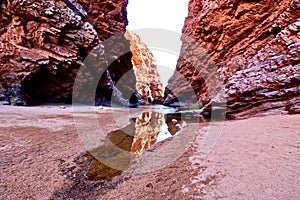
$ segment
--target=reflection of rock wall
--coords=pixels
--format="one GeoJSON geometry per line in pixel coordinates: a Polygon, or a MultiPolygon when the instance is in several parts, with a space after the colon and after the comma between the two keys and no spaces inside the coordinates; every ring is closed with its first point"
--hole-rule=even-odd
{"type": "MultiPolygon", "coordinates": [[[[296,110],[299,106],[300,90],[299,86],[300,78],[300,51],[299,35],[300,31],[300,0],[269,0],[257,1],[219,0],[207,1],[203,0],[195,1],[191,0],[189,4],[189,13],[182,32],[204,48],[216,64],[218,71],[212,71],[210,66],[201,56],[201,52],[196,51],[191,40],[183,40],[182,54],[192,60],[196,60],[196,67],[182,58],[178,59],[177,71],[187,78],[187,82],[194,88],[200,104],[208,104],[212,96],[205,83],[205,78],[209,82],[214,84],[213,80],[216,76],[225,86],[225,91],[228,104],[228,114],[235,116],[251,115],[267,111],[274,112],[282,112],[287,108],[296,110]]],[[[186,96],[187,85],[181,84],[179,76],[175,75],[171,78],[168,86],[176,96],[186,96]]]]}
{"type": "Polygon", "coordinates": [[[138,35],[134,34],[127,30],[126,34],[126,38],[132,42],[130,47],[133,54],[132,61],[134,68],[137,82],[136,87],[140,95],[144,101],[148,102],[149,97],[152,101],[161,102],[163,101],[164,91],[163,86],[160,79],[160,75],[158,74],[157,69],[155,62],[156,62],[154,57],[152,53],[148,48],[141,40],[138,35]]]}
{"type": "Polygon", "coordinates": [[[139,156],[140,155],[147,149],[151,147],[157,140],[157,138],[161,130],[163,124],[165,123],[164,114],[151,111],[144,113],[137,118],[135,122],[135,133],[133,141],[131,150],[134,154],[139,156]]]}
{"type": "MultiPolygon", "coordinates": [[[[36,101],[49,102],[65,102],[71,100],[72,89],[79,67],[83,66],[83,60],[95,46],[99,45],[96,53],[93,55],[98,62],[87,68],[88,72],[85,74],[78,74],[80,80],[83,85],[94,84],[98,84],[99,75],[104,72],[98,88],[97,95],[98,104],[109,103],[112,89],[112,82],[116,83],[124,73],[132,69],[131,59],[132,55],[129,48],[129,41],[126,40],[123,34],[118,35],[115,40],[101,44],[102,41],[119,32],[124,32],[127,24],[126,11],[127,1],[118,1],[80,0],[76,1],[66,0],[59,1],[51,0],[8,0],[6,1],[1,1],[0,20],[0,100],[9,100],[13,104],[26,105],[30,98],[36,101]],[[116,59],[121,50],[129,53],[116,59]],[[107,64],[113,62],[108,69],[109,74],[105,72],[107,64]]],[[[119,89],[130,94],[134,92],[135,86],[135,79],[132,71],[130,81],[126,80],[126,83],[121,84],[124,88],[119,89]]]]}
{"type": "Polygon", "coordinates": [[[149,148],[155,143],[163,125],[165,123],[164,114],[150,111],[140,115],[138,118],[134,119],[132,123],[120,129],[110,132],[100,146],[92,150],[86,154],[87,157],[92,163],[87,173],[90,180],[108,179],[111,180],[114,176],[127,169],[133,163],[133,159],[141,155],[145,150],[149,148]]]}

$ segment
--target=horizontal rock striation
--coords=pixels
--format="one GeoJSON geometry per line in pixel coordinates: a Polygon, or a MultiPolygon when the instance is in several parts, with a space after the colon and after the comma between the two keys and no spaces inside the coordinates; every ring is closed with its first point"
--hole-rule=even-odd
{"type": "Polygon", "coordinates": [[[126,34],[126,38],[131,41],[131,46],[130,48],[133,54],[132,61],[137,83],[136,84],[136,88],[138,93],[145,102],[152,103],[162,103],[164,99],[164,90],[163,85],[160,79],[160,75],[158,74],[156,62],[152,52],[148,48],[141,40],[139,36],[127,30],[126,34]]]}
{"type": "Polygon", "coordinates": [[[138,102],[138,98],[135,94],[135,78],[132,69],[131,59],[132,55],[129,46],[129,41],[125,39],[124,34],[127,23],[126,12],[127,1],[71,0],[56,1],[52,0],[7,0],[0,3],[1,8],[0,15],[1,22],[0,27],[0,100],[8,101],[14,105],[26,105],[32,102],[70,102],[72,98],[73,87],[76,76],[78,85],[74,93],[79,101],[88,99],[93,102],[96,95],[96,105],[110,105],[112,91],[116,83],[122,82],[121,78],[126,72],[129,77],[119,90],[133,95],[132,101],[138,102]],[[94,85],[99,86],[89,91],[94,85]]]}
{"type": "Polygon", "coordinates": [[[178,60],[177,71],[170,80],[168,87],[174,97],[184,96],[181,92],[185,92],[188,85],[193,88],[200,104],[208,104],[212,101],[223,99],[227,102],[227,115],[234,117],[242,117],[264,113],[299,113],[300,85],[300,67],[299,63],[300,57],[300,0],[274,0],[252,1],[223,0],[217,1],[191,0],[189,4],[189,13],[183,28],[183,37],[182,57],[178,60]],[[201,59],[202,54],[196,51],[194,47],[195,43],[204,48],[209,58],[201,59]],[[184,80],[179,76],[183,76],[186,80],[184,84],[178,84],[178,80],[184,80]],[[217,92],[213,89],[220,89],[222,98],[217,97],[217,92]],[[208,60],[214,61],[216,67],[207,63],[208,60]],[[197,62],[192,62],[188,59],[198,58],[197,62]],[[219,80],[215,81],[211,77],[219,80]]]}

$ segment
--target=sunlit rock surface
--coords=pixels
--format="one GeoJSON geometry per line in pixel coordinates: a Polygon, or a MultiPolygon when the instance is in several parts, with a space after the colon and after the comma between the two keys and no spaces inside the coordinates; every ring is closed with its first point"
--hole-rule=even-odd
{"type": "Polygon", "coordinates": [[[300,0],[274,0],[252,1],[223,0],[219,1],[191,0],[189,4],[189,13],[183,29],[183,35],[182,57],[178,60],[177,71],[170,80],[168,87],[175,96],[189,98],[187,91],[188,85],[192,86],[200,104],[207,104],[218,94],[212,89],[208,90],[208,85],[217,90],[223,87],[214,80],[219,79],[219,83],[223,84],[224,97],[227,102],[227,114],[234,117],[241,117],[265,113],[299,113],[300,85],[300,67],[299,63],[300,57],[300,0]],[[202,59],[203,52],[195,51],[195,45],[201,45],[215,64],[217,69],[212,69],[213,65],[208,64],[209,58],[202,59]],[[183,58],[188,58],[192,63],[183,58]],[[179,76],[184,76],[186,80],[179,76]]]}
{"type": "Polygon", "coordinates": [[[126,38],[132,42],[130,48],[133,54],[132,61],[136,77],[136,87],[139,94],[145,102],[152,103],[152,102],[161,103],[163,102],[164,93],[164,89],[158,73],[157,68],[156,61],[152,53],[145,43],[143,43],[138,35],[131,32],[128,29],[126,32],[126,38]]]}
{"type": "MultiPolygon", "coordinates": [[[[26,105],[32,102],[70,102],[74,83],[76,76],[84,93],[79,94],[78,100],[85,100],[89,98],[93,101],[96,93],[96,105],[110,105],[110,100],[115,83],[121,82],[119,90],[130,95],[134,93],[135,87],[135,77],[132,71],[131,54],[129,46],[129,41],[125,39],[124,32],[127,24],[126,11],[127,1],[71,0],[64,0],[60,1],[50,0],[7,0],[0,3],[0,76],[0,101],[7,101],[14,105],[26,105]],[[97,91],[87,91],[91,85],[98,85],[97,91]],[[126,81],[120,79],[128,71],[126,81]],[[80,66],[86,69],[78,73],[80,66]],[[89,54],[89,62],[84,61],[89,54]],[[92,54],[89,53],[94,49],[92,54]]],[[[134,97],[131,101],[138,101],[134,97]]]]}

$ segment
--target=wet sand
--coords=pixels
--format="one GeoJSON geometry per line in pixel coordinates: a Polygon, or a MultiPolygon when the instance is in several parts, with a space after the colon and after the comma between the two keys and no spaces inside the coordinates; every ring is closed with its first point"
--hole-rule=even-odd
{"type": "MultiPolygon", "coordinates": [[[[207,133],[207,126],[199,126],[199,124],[190,124],[184,128],[181,134],[197,136],[187,145],[185,152],[178,159],[162,168],[154,171],[139,173],[129,171],[116,178],[111,182],[87,180],[85,172],[90,163],[82,156],[86,150],[77,133],[71,107],[62,109],[57,106],[32,107],[30,108],[20,107],[0,106],[0,199],[127,199],[245,199],[299,199],[300,192],[300,115],[280,115],[225,122],[222,133],[217,143],[209,154],[204,157],[200,157],[200,150],[207,133]]],[[[102,117],[110,130],[128,124],[128,118],[119,118],[118,125],[108,118],[102,117]]],[[[97,110],[97,115],[104,116],[115,113],[112,109],[97,110]]],[[[130,117],[137,116],[142,110],[134,109],[130,111],[130,117]]],[[[167,141],[157,146],[158,150],[171,141],[167,141]]],[[[117,113],[129,113],[120,109],[117,113]]]]}

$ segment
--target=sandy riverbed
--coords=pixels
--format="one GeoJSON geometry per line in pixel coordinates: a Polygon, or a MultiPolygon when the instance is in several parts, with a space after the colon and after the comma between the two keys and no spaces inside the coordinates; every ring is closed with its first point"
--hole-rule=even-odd
{"type": "MultiPolygon", "coordinates": [[[[204,157],[200,156],[200,151],[208,129],[206,125],[190,124],[185,128],[181,134],[196,136],[191,141],[187,140],[185,151],[174,161],[163,167],[153,171],[141,173],[130,171],[122,174],[111,182],[87,180],[85,172],[90,162],[81,155],[85,152],[85,148],[77,133],[71,107],[62,109],[57,106],[32,107],[32,108],[0,106],[0,199],[122,199],[254,199],[299,199],[300,192],[300,115],[286,115],[272,116],[235,121],[226,121],[219,139],[210,153],[204,157]]],[[[104,116],[116,113],[116,110],[104,109],[96,112],[112,130],[128,123],[128,118],[121,119],[117,124],[104,116]]],[[[135,116],[142,110],[134,109],[130,111],[130,115],[135,116]]],[[[158,150],[171,141],[168,141],[157,147],[158,150]]],[[[119,113],[127,113],[120,109],[119,113]]],[[[155,162],[162,162],[158,158],[155,162]]]]}

